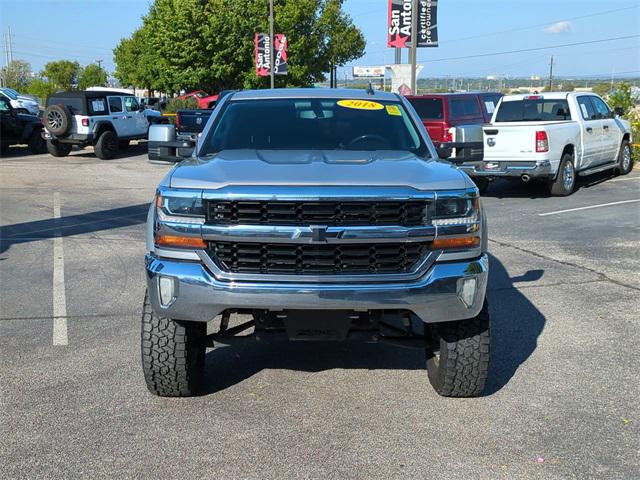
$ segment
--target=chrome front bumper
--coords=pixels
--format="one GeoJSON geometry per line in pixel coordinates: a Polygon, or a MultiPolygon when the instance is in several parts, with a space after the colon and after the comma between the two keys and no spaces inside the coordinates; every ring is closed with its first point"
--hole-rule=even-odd
{"type": "Polygon", "coordinates": [[[550,162],[546,160],[544,161],[483,161],[472,163],[466,163],[457,166],[471,177],[520,177],[525,174],[532,178],[539,177],[550,177],[553,175],[550,162]]]}
{"type": "Polygon", "coordinates": [[[362,310],[405,309],[411,311],[426,323],[460,320],[476,316],[482,308],[488,279],[488,258],[485,253],[476,259],[434,264],[423,276],[410,282],[386,283],[358,283],[354,282],[339,284],[304,283],[301,275],[299,283],[289,282],[260,282],[226,281],[216,278],[210,270],[200,262],[160,258],[148,253],[145,258],[148,290],[153,308],[160,315],[176,319],[192,321],[209,321],[227,309],[254,309],[283,310],[287,309],[362,310]],[[161,306],[159,287],[161,277],[170,278],[173,286],[172,300],[161,306]],[[462,285],[466,279],[475,279],[475,293],[469,306],[462,299],[462,285]]]}

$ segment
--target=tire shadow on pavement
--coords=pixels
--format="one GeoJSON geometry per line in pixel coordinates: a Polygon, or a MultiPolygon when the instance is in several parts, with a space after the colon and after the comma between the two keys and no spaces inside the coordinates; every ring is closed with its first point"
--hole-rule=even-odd
{"type": "Polygon", "coordinates": [[[502,263],[494,256],[490,254],[490,276],[488,290],[488,296],[491,315],[491,359],[487,383],[483,396],[493,395],[507,385],[518,369],[533,353],[537,347],[538,339],[544,328],[546,320],[544,316],[521,291],[516,288],[516,283],[533,282],[539,280],[544,275],[544,270],[531,270],[518,277],[510,277],[502,263]]]}

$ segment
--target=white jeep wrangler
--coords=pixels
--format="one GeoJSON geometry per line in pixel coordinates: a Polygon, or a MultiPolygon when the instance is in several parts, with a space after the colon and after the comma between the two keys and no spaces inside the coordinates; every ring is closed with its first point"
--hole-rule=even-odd
{"type": "Polygon", "coordinates": [[[50,154],[57,157],[62,157],[69,154],[73,145],[83,146],[94,145],[96,156],[101,159],[110,159],[115,157],[121,149],[127,148],[131,140],[143,139],[147,137],[149,121],[135,96],[119,93],[95,90],[96,91],[75,91],[55,93],[48,97],[44,117],[44,137],[47,141],[47,148],[50,154]]]}

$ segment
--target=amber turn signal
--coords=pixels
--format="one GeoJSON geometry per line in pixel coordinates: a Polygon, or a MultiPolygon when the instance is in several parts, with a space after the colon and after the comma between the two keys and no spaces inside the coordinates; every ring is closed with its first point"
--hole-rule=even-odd
{"type": "Polygon", "coordinates": [[[470,237],[458,237],[438,239],[434,240],[432,244],[432,250],[453,249],[461,249],[478,247],[480,244],[480,238],[475,236],[470,237]]]}
{"type": "Polygon", "coordinates": [[[187,237],[168,235],[160,235],[155,238],[155,242],[157,246],[164,247],[189,248],[197,248],[199,249],[207,247],[207,243],[202,238],[192,237],[187,237]]]}

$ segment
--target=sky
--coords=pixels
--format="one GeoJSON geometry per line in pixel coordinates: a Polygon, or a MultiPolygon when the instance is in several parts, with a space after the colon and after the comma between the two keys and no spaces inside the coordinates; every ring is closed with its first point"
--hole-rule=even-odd
{"type": "MultiPolygon", "coordinates": [[[[421,77],[547,76],[550,57],[554,55],[554,74],[558,76],[583,76],[640,75],[640,10],[640,3],[634,0],[438,0],[438,26],[440,46],[436,48],[421,48],[418,53],[418,62],[424,66],[421,77]],[[637,37],[611,41],[562,47],[557,46],[633,35],[637,37]],[[500,52],[555,46],[550,49],[512,53],[500,52]]],[[[4,35],[10,26],[12,34],[14,57],[30,62],[34,71],[40,71],[47,61],[65,58],[76,59],[83,65],[101,59],[109,72],[114,70],[112,51],[122,37],[128,37],[141,23],[141,16],[147,12],[151,0],[0,0],[0,29],[3,34],[0,64],[4,65],[4,35]]],[[[372,66],[392,63],[394,54],[386,44],[387,0],[345,0],[344,7],[365,35],[367,46],[365,56],[340,69],[339,78],[350,74],[352,65],[372,66]]],[[[408,60],[405,51],[402,62],[408,60]]]]}

